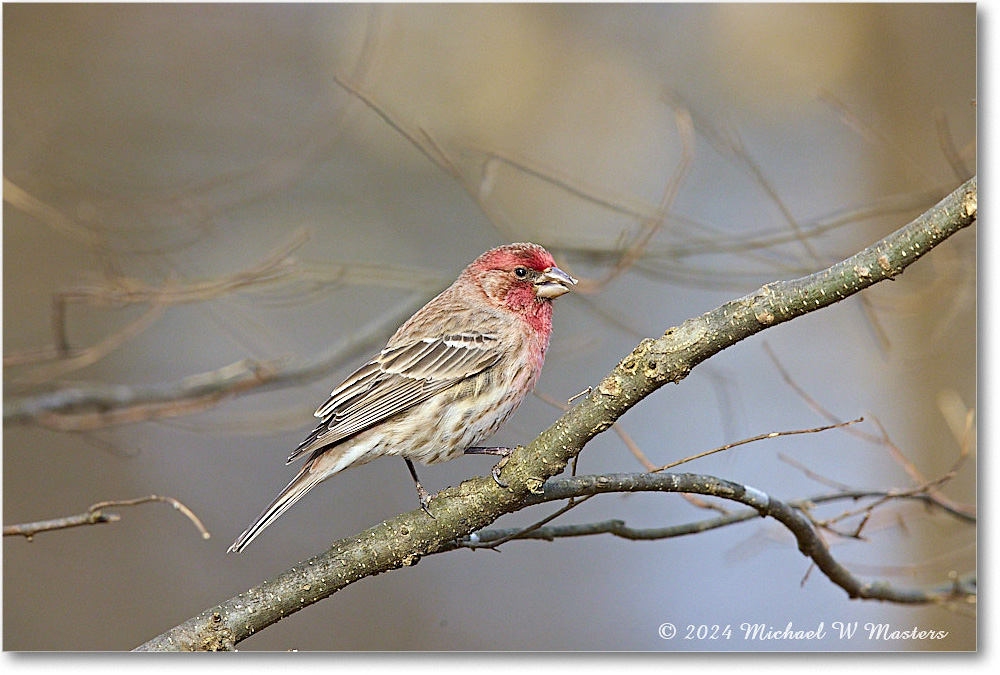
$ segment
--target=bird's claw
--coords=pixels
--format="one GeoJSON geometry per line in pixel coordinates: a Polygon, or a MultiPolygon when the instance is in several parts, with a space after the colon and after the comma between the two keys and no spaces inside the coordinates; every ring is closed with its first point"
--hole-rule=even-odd
{"type": "Polygon", "coordinates": [[[509,460],[509,454],[503,456],[501,460],[492,468],[491,475],[498,486],[505,489],[509,487],[509,484],[501,480],[500,475],[502,470],[509,460]]]}
{"type": "Polygon", "coordinates": [[[417,489],[419,501],[421,508],[427,515],[433,519],[436,518],[431,512],[429,508],[429,503],[436,495],[429,494],[422,486],[418,484],[417,489]]]}
{"type": "Polygon", "coordinates": [[[466,454],[481,454],[499,456],[502,458],[492,469],[491,474],[495,482],[502,488],[507,488],[510,486],[501,480],[500,475],[501,471],[507,463],[514,449],[507,447],[470,447],[463,452],[466,454]]]}

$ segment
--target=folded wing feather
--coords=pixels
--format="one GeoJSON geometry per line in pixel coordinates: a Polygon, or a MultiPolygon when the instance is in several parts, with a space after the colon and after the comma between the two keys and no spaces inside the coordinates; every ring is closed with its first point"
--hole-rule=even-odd
{"type": "Polygon", "coordinates": [[[383,350],[377,358],[359,368],[331,393],[330,398],[314,413],[323,420],[287,459],[289,463],[308,452],[339,442],[426,400],[431,396],[495,365],[501,357],[497,336],[457,334],[436,338],[428,338],[383,350]]]}

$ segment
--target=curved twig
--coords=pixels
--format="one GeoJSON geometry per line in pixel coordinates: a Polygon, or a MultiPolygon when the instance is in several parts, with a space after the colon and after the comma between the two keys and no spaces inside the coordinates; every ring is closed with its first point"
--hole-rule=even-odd
{"type": "Polygon", "coordinates": [[[175,498],[157,495],[149,495],[140,498],[104,501],[91,505],[86,512],[72,516],[7,526],[3,526],[3,536],[24,536],[29,542],[38,532],[66,529],[74,527],[120,521],[120,516],[113,513],[105,513],[104,509],[125,506],[132,506],[155,501],[169,504],[179,511],[195,525],[204,539],[210,538],[210,534],[201,521],[188,507],[175,498]]]}

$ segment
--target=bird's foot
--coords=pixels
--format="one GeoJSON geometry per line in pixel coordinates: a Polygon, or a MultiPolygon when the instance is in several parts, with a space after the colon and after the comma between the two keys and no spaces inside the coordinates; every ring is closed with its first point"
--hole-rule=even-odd
{"type": "Polygon", "coordinates": [[[412,463],[408,458],[404,458],[412,478],[414,482],[421,508],[430,518],[436,518],[429,509],[429,502],[437,495],[432,495],[423,487],[418,478],[414,467],[412,463]]]}
{"type": "Polygon", "coordinates": [[[436,518],[431,512],[429,508],[429,503],[437,494],[431,494],[417,481],[416,488],[420,505],[422,509],[430,518],[436,518]]]}
{"type": "Polygon", "coordinates": [[[502,470],[509,460],[509,458],[513,451],[513,448],[503,447],[471,447],[464,450],[465,454],[476,454],[500,456],[502,458],[492,469],[491,474],[496,483],[502,488],[506,488],[510,486],[501,480],[500,475],[502,470]]]}

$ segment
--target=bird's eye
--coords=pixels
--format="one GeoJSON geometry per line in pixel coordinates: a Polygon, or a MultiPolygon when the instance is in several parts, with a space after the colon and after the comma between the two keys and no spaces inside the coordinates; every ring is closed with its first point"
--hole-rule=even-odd
{"type": "Polygon", "coordinates": [[[519,278],[523,279],[528,275],[528,271],[524,266],[519,266],[514,269],[514,274],[519,278]]]}

